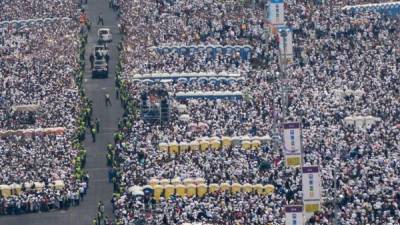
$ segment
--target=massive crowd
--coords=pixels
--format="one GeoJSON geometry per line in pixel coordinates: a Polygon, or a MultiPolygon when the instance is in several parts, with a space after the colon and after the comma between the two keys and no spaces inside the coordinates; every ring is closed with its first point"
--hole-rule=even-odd
{"type": "Polygon", "coordinates": [[[63,1],[54,1],[48,0],[44,1],[38,0],[5,0],[0,2],[0,7],[2,10],[0,17],[0,21],[24,20],[33,19],[43,18],[66,17],[73,17],[77,12],[78,6],[78,2],[73,0],[63,1]]]}
{"type": "MultiPolygon", "coordinates": [[[[121,131],[115,138],[113,178],[118,195],[113,199],[115,214],[120,224],[127,224],[143,220],[150,224],[179,224],[185,222],[205,222],[223,224],[282,224],[284,217],[283,206],[301,201],[301,180],[298,169],[286,169],[280,148],[276,149],[271,142],[266,142],[257,150],[247,150],[235,145],[221,147],[216,150],[182,152],[178,154],[162,151],[158,145],[162,142],[191,142],[199,138],[210,137],[238,136],[244,139],[274,135],[273,121],[282,115],[281,87],[275,80],[281,73],[279,65],[279,52],[276,34],[263,31],[269,28],[262,18],[263,10],[244,7],[238,3],[214,1],[120,1],[121,27],[126,36],[122,44],[120,81],[123,103],[127,108],[127,115],[120,125],[121,131]],[[136,185],[147,185],[153,178],[174,180],[201,177],[207,184],[228,182],[233,183],[269,184],[275,186],[275,192],[268,196],[245,193],[218,192],[201,197],[174,197],[151,201],[145,197],[141,202],[128,189],[136,185]],[[250,61],[244,60],[236,55],[222,55],[212,59],[206,51],[183,55],[172,52],[161,54],[151,51],[153,46],[182,45],[251,45],[253,49],[250,61]],[[165,124],[149,124],[140,116],[143,93],[154,87],[168,91],[172,107],[169,122],[165,124]],[[206,79],[157,82],[143,82],[133,79],[133,74],[206,72],[217,73],[223,71],[240,74],[244,79],[229,82],[206,79]],[[184,100],[175,98],[178,92],[190,91],[241,91],[244,97],[237,99],[208,99],[184,100]],[[180,105],[184,105],[189,119],[181,120],[180,105]],[[193,124],[204,124],[203,129],[193,129],[193,124]]],[[[336,207],[340,224],[400,224],[399,195],[399,167],[397,162],[399,145],[399,85],[397,70],[400,60],[398,18],[370,12],[354,14],[340,10],[342,5],[349,4],[369,3],[373,1],[308,1],[290,0],[285,2],[287,24],[294,30],[294,62],[287,67],[286,73],[289,78],[288,117],[301,119],[303,125],[305,164],[320,165],[323,189],[322,209],[309,220],[309,224],[332,224],[336,207]],[[354,115],[379,117],[381,121],[368,126],[346,125],[344,118],[354,115]],[[335,96],[337,90],[361,92],[361,96],[335,96]]]]}
{"type": "MultiPolygon", "coordinates": [[[[0,215],[45,211],[77,205],[88,188],[88,177],[81,169],[85,161],[85,152],[80,144],[77,135],[79,128],[83,122],[81,118],[85,101],[79,89],[77,82],[81,70],[80,59],[81,43],[79,23],[73,18],[58,18],[51,22],[38,21],[28,24],[22,25],[17,22],[5,27],[0,34],[3,40],[0,44],[0,165],[1,169],[0,180],[0,215]]],[[[2,10],[0,21],[6,20],[72,16],[77,9],[74,1],[1,1],[0,6],[2,10]]]]}

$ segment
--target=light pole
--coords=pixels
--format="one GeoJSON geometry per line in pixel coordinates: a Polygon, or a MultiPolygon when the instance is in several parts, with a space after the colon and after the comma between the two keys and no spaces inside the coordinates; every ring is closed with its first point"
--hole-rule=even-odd
{"type": "Polygon", "coordinates": [[[288,36],[286,29],[282,29],[279,31],[283,41],[283,56],[281,51],[280,53],[280,71],[282,75],[279,80],[280,80],[281,90],[281,94],[282,114],[283,119],[284,121],[287,116],[288,100],[287,89],[288,91],[288,83],[286,69],[287,57],[286,53],[287,43],[287,34],[288,36]]]}

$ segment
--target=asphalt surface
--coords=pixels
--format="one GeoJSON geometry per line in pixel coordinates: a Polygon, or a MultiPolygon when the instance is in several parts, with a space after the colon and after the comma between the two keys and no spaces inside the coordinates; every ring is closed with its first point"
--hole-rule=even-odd
{"type": "Polygon", "coordinates": [[[25,214],[16,216],[4,216],[0,217],[0,225],[92,225],[92,220],[96,215],[98,202],[101,201],[105,203],[105,215],[111,217],[112,215],[112,209],[110,201],[112,197],[112,186],[108,181],[108,168],[106,164],[106,145],[113,142],[113,134],[117,129],[118,120],[122,117],[123,111],[119,102],[116,98],[114,86],[115,82],[115,72],[118,56],[117,46],[121,37],[118,31],[116,13],[108,7],[108,1],[102,0],[88,0],[86,11],[92,23],[92,27],[88,37],[88,43],[86,47],[86,60],[85,77],[84,82],[86,94],[93,103],[93,118],[99,118],[100,122],[100,132],[97,134],[95,143],[92,142],[90,132],[87,132],[84,145],[87,150],[87,161],[85,169],[89,172],[90,178],[88,192],[79,206],[73,207],[65,211],[56,211],[44,213],[25,214]],[[109,79],[91,79],[89,56],[97,40],[97,29],[101,27],[96,25],[99,13],[102,13],[104,20],[104,27],[112,29],[113,42],[108,45],[110,53],[109,72],[109,79]],[[112,106],[105,107],[105,94],[109,93],[111,97],[112,106]]]}

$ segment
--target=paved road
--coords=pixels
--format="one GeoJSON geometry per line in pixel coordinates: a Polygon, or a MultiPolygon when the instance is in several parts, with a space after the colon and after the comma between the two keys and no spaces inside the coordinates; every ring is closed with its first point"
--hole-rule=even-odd
{"type": "Polygon", "coordinates": [[[80,206],[71,208],[66,211],[57,211],[46,213],[27,214],[16,216],[8,216],[0,217],[0,225],[92,225],[92,219],[96,215],[97,207],[97,202],[102,201],[105,203],[106,215],[112,216],[110,201],[112,197],[112,185],[108,183],[107,173],[108,169],[106,163],[106,145],[113,142],[113,134],[117,129],[117,125],[118,119],[122,117],[123,111],[116,99],[114,88],[115,81],[114,74],[118,56],[117,45],[120,39],[117,26],[116,14],[108,6],[108,1],[100,0],[88,0],[87,11],[88,15],[92,22],[92,28],[88,38],[88,44],[86,47],[86,59],[88,61],[91,50],[96,43],[98,26],[96,24],[99,13],[102,12],[106,26],[112,29],[113,37],[113,42],[109,45],[111,56],[109,67],[110,71],[110,75],[108,79],[92,79],[90,72],[90,62],[86,63],[85,87],[86,93],[93,102],[93,118],[100,118],[100,133],[96,136],[97,143],[92,143],[90,133],[86,134],[87,139],[84,144],[88,152],[86,167],[90,175],[89,190],[80,206]],[[112,107],[105,108],[104,97],[107,92],[111,95],[112,107]]]}

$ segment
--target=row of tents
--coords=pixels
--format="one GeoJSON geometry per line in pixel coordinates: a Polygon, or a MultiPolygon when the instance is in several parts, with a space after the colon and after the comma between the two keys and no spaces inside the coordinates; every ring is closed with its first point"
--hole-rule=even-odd
{"type": "Polygon", "coordinates": [[[185,184],[180,183],[178,184],[166,184],[164,185],[158,184],[142,186],[133,186],[127,189],[129,193],[134,196],[151,196],[158,201],[162,197],[168,199],[172,196],[183,197],[202,197],[208,194],[220,192],[230,192],[234,194],[243,192],[248,193],[252,193],[260,195],[272,195],[275,191],[275,187],[270,184],[265,185],[259,184],[251,184],[247,183],[243,184],[237,183],[226,183],[228,182],[219,184],[213,183],[208,185],[204,183],[194,184],[195,183],[185,184]]]}
{"type": "Polygon", "coordinates": [[[46,135],[64,135],[66,131],[66,128],[62,127],[55,127],[53,128],[43,128],[29,129],[9,130],[0,130],[0,137],[17,136],[31,136],[35,135],[39,136],[46,135]]]}
{"type": "Polygon", "coordinates": [[[342,10],[347,11],[354,14],[358,13],[371,12],[376,12],[384,14],[391,16],[395,16],[399,14],[400,14],[400,2],[398,1],[396,2],[376,3],[371,4],[351,5],[342,7],[342,10]]]}
{"type": "MultiPolygon", "coordinates": [[[[7,197],[12,196],[19,195],[25,191],[31,191],[33,190],[41,193],[46,186],[45,183],[41,182],[26,182],[23,184],[15,184],[8,185],[4,184],[0,185],[0,195],[3,197],[7,197]]],[[[60,180],[57,180],[52,183],[48,184],[48,188],[53,188],[57,190],[62,190],[65,186],[64,181],[60,180]]]]}
{"type": "Polygon", "coordinates": [[[189,73],[158,73],[138,74],[134,74],[131,78],[138,79],[151,79],[156,78],[161,79],[166,78],[170,79],[179,78],[189,78],[210,77],[214,77],[218,78],[223,77],[229,78],[227,77],[241,77],[240,73],[222,72],[218,73],[214,72],[193,72],[189,73]]]}
{"type": "Polygon", "coordinates": [[[219,138],[220,137],[203,138],[199,138],[191,142],[179,142],[173,141],[168,143],[164,142],[159,143],[159,149],[164,152],[168,152],[173,154],[191,151],[196,151],[217,150],[223,148],[221,147],[228,148],[234,146],[241,146],[242,149],[247,150],[258,150],[264,144],[268,143],[273,139],[267,135],[262,137],[226,137],[226,136],[219,138]]]}
{"type": "Polygon", "coordinates": [[[232,99],[234,100],[243,98],[243,95],[241,91],[196,91],[193,91],[189,92],[177,92],[175,96],[175,98],[180,100],[189,99],[232,99]]]}
{"type": "Polygon", "coordinates": [[[242,84],[246,81],[244,77],[191,77],[179,77],[175,76],[167,77],[154,77],[148,78],[141,76],[142,77],[133,78],[130,80],[134,83],[141,83],[147,85],[151,85],[155,84],[159,82],[162,83],[172,83],[174,82],[187,83],[191,84],[195,82],[209,83],[217,85],[221,84],[238,84],[238,83],[242,84]]]}
{"type": "Polygon", "coordinates": [[[57,22],[68,21],[72,19],[73,18],[67,17],[56,17],[52,18],[39,18],[35,19],[19,20],[4,21],[0,21],[0,28],[9,28],[10,26],[13,28],[19,28],[27,26],[34,26],[40,24],[51,24],[57,22]]]}
{"type": "Polygon", "coordinates": [[[356,127],[357,129],[361,129],[368,128],[376,124],[376,123],[381,121],[381,118],[372,116],[349,116],[345,118],[344,119],[344,123],[347,125],[352,125],[356,127]]]}
{"type": "Polygon", "coordinates": [[[239,54],[242,60],[246,60],[250,59],[253,47],[249,45],[169,45],[165,46],[154,46],[149,48],[159,54],[164,54],[175,53],[183,55],[194,54],[205,51],[213,57],[211,58],[216,58],[217,54],[229,55],[234,54],[239,54]]]}

